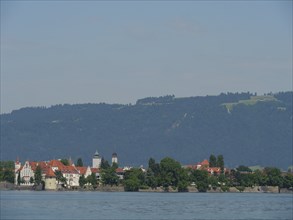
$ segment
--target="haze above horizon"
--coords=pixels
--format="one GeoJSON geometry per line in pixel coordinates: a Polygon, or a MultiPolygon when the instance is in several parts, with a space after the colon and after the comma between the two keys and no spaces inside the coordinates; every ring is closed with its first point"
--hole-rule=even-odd
{"type": "Polygon", "coordinates": [[[292,1],[241,1],[237,2],[223,1],[216,2],[190,1],[176,1],[164,2],[144,1],[140,2],[126,1],[88,1],[84,2],[74,1],[41,1],[1,1],[1,114],[26,106],[48,106],[67,103],[133,103],[140,98],[173,94],[177,97],[185,97],[207,95],[216,95],[222,92],[256,92],[260,94],[271,92],[292,91],[292,1]]]}

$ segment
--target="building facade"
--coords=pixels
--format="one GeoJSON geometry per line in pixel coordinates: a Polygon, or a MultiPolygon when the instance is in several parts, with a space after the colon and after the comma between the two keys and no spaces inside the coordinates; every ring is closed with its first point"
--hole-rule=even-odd
{"type": "Polygon", "coordinates": [[[101,158],[97,150],[96,151],[92,160],[92,167],[95,168],[100,168],[101,164],[101,158]]]}

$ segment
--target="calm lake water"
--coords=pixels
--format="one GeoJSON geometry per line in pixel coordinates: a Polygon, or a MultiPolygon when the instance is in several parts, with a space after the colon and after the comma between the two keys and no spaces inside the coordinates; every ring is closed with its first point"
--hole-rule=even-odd
{"type": "Polygon", "coordinates": [[[292,214],[292,207],[293,203],[292,194],[276,194],[254,193],[139,193],[117,192],[70,192],[4,191],[0,191],[1,197],[1,219],[36,219],[40,220],[45,219],[142,219],[246,219],[244,220],[253,219],[293,219],[292,214]]]}

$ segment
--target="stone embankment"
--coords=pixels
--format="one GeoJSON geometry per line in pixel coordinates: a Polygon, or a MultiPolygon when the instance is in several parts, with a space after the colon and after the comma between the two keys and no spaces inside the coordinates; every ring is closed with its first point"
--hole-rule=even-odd
{"type": "MultiPolygon", "coordinates": [[[[226,190],[228,191],[224,191],[219,187],[218,187],[214,189],[207,190],[207,193],[252,193],[293,193],[293,190],[291,189],[287,189],[281,188],[280,191],[278,186],[256,186],[254,187],[247,187],[241,188],[231,187],[226,190]]],[[[155,189],[140,189],[139,192],[166,192],[163,187],[159,187],[155,189]]],[[[194,193],[198,192],[198,189],[197,188],[193,186],[189,186],[188,188],[188,192],[192,192],[194,193]]],[[[173,189],[170,187],[167,192],[178,192],[178,191],[173,189]]]]}
{"type": "MultiPolygon", "coordinates": [[[[231,193],[293,193],[293,189],[280,188],[277,186],[256,186],[254,187],[241,187],[243,188],[237,187],[231,187],[226,190],[228,191],[223,191],[220,187],[213,189],[207,190],[207,193],[222,193],[226,192],[231,193]]],[[[88,191],[111,192],[124,192],[124,187],[120,185],[121,186],[98,186],[98,187],[94,189],[91,187],[81,189],[81,188],[70,189],[60,188],[55,191],[88,191]]],[[[0,190],[42,190],[41,187],[27,186],[17,186],[11,183],[5,182],[0,182],[0,190]]],[[[162,187],[158,187],[155,189],[139,189],[139,192],[169,192],[173,193],[178,192],[177,189],[173,189],[171,186],[167,191],[162,187]]],[[[197,188],[193,186],[189,186],[188,188],[188,192],[193,193],[194,193],[198,192],[197,188]]]]}

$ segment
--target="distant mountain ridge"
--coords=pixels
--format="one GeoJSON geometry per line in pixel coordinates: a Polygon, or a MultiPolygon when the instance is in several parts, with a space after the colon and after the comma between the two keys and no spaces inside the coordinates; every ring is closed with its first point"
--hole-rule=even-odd
{"type": "Polygon", "coordinates": [[[45,160],[72,156],[73,160],[81,156],[85,163],[89,164],[96,149],[108,160],[113,152],[117,152],[119,161],[122,165],[134,165],[147,164],[148,158],[153,157],[158,160],[166,156],[172,157],[184,164],[192,164],[209,157],[210,154],[223,154],[227,165],[231,167],[243,164],[248,165],[277,166],[285,169],[292,164],[292,91],[261,96],[257,96],[250,93],[223,93],[217,96],[178,98],[174,96],[151,97],[138,100],[135,105],[107,104],[103,103],[97,104],[56,105],[49,108],[40,107],[34,108],[25,108],[1,115],[1,160],[13,160],[18,156],[23,160],[45,160]]]}

